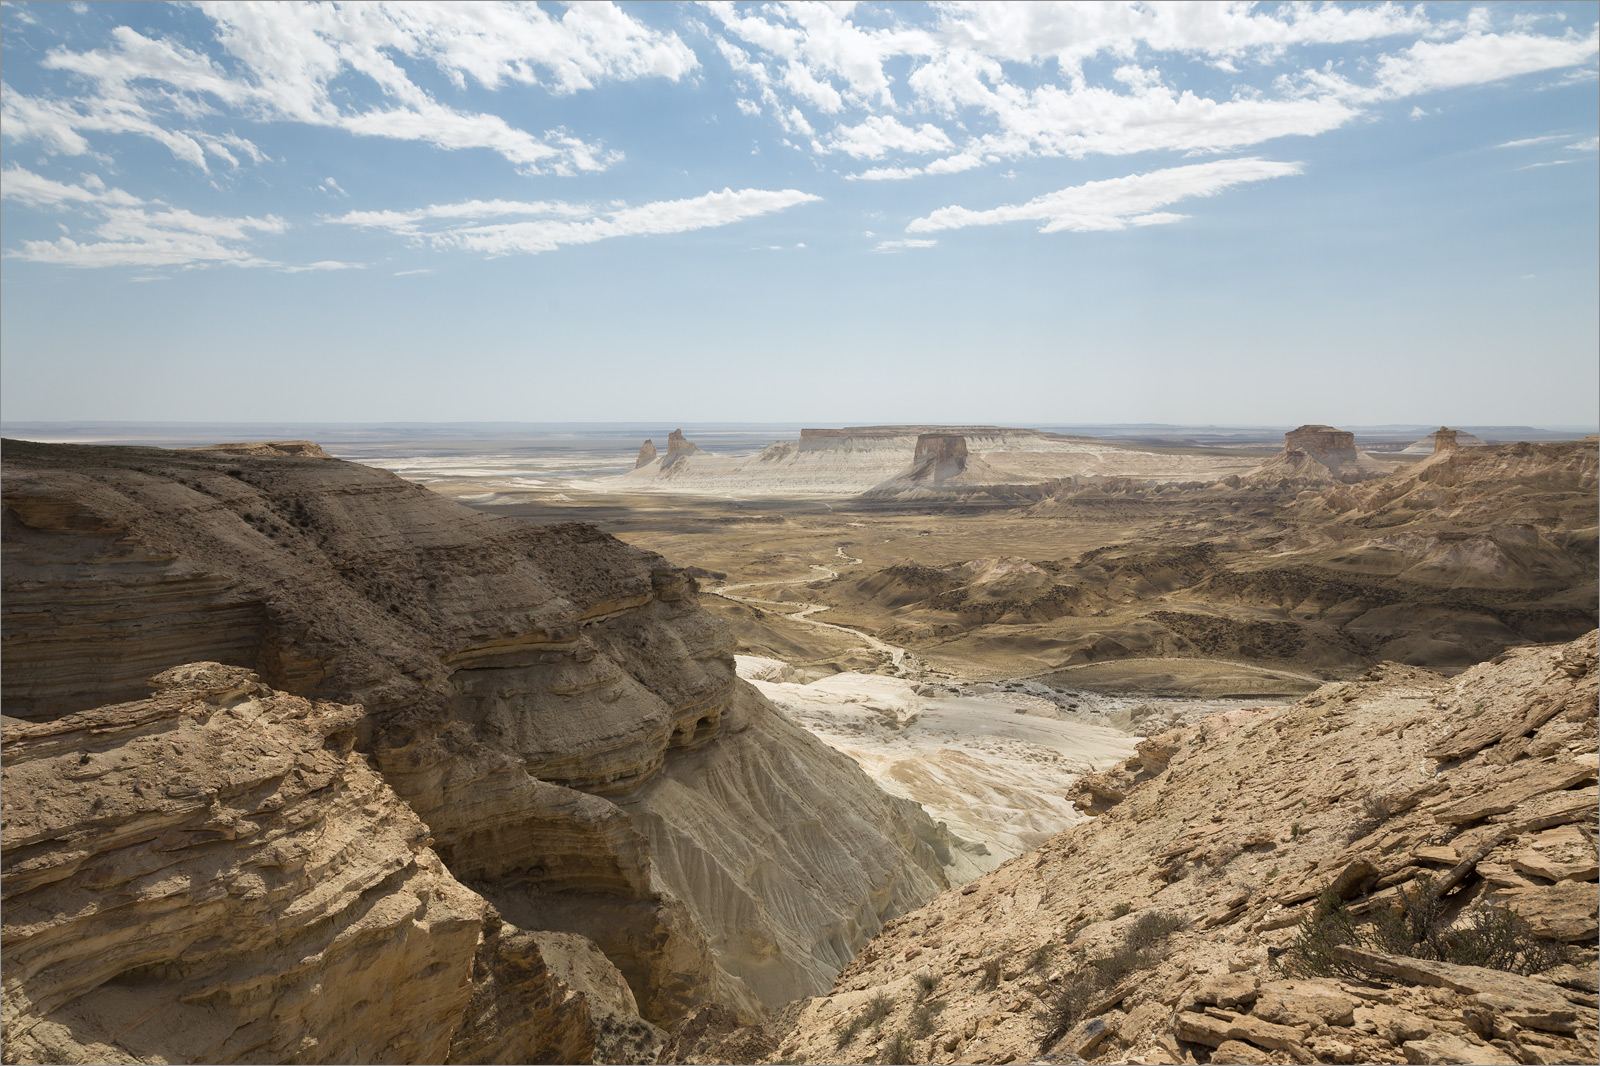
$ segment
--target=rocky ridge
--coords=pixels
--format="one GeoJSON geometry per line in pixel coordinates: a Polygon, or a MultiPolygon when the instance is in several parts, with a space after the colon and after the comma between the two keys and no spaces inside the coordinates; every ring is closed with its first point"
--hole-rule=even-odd
{"type": "Polygon", "coordinates": [[[793,1023],[772,1034],[775,1062],[1013,1062],[1232,1063],[1543,1063],[1592,1061],[1596,1056],[1596,634],[1568,644],[1515,649],[1454,679],[1388,663],[1358,681],[1330,684],[1294,706],[1231,712],[1149,739],[1118,770],[1079,781],[1075,801],[1097,817],[888,925],[840,976],[830,994],[806,1002],[793,1023]],[[1327,914],[1378,917],[1404,904],[1432,915],[1430,930],[1480,931],[1515,910],[1524,960],[1544,951],[1551,966],[1525,975],[1350,942],[1328,946],[1327,914]]]}
{"type": "MultiPolygon", "coordinates": [[[[527,933],[566,934],[590,945],[561,957],[599,956],[622,977],[643,1020],[667,1025],[701,1002],[717,1002],[745,1018],[821,986],[883,922],[944,885],[938,829],[915,807],[883,795],[850,763],[783,718],[734,674],[727,634],[696,605],[694,580],[657,558],[583,526],[534,527],[475,513],[378,470],[294,454],[48,446],[5,443],[4,696],[10,733],[72,722],[141,699],[147,676],[201,658],[248,670],[291,698],[360,703],[340,730],[419,820],[443,869],[480,908],[491,902],[508,933],[477,922],[449,963],[484,1016],[552,1001],[554,964],[532,965],[527,933]]],[[[88,814],[60,832],[92,842],[105,828],[88,814]]],[[[221,968],[202,938],[183,957],[221,968]]],[[[7,783],[7,823],[30,797],[7,783]]],[[[42,1017],[33,1006],[17,1007],[27,1027],[42,1017]]],[[[467,1059],[489,1053],[464,1036],[467,1059]]]]}

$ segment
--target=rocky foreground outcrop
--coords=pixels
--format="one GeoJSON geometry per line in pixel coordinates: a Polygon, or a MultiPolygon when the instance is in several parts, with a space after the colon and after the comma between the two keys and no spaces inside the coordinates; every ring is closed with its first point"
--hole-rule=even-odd
{"type": "MultiPolygon", "coordinates": [[[[1296,705],[1229,712],[1147,740],[1120,769],[1079,781],[1076,802],[1097,817],[888,925],[841,975],[830,993],[805,1003],[794,1022],[769,1034],[784,1062],[911,1062],[1298,1063],[1558,1063],[1596,1060],[1596,634],[1568,644],[1515,649],[1454,679],[1389,663],[1357,681],[1327,685],[1296,705]]],[[[703,1050],[756,1044],[725,1027],[701,1040],[703,1050]]]]}
{"type": "MultiPolygon", "coordinates": [[[[392,1010],[387,982],[318,977],[315,953],[268,939],[230,945],[210,930],[256,921],[210,874],[269,860],[246,852],[271,836],[253,812],[283,786],[271,769],[290,742],[219,739],[220,711],[171,709],[157,732],[203,728],[208,762],[262,783],[234,818],[210,801],[227,789],[209,777],[193,794],[208,797],[178,851],[209,857],[130,895],[96,854],[161,840],[91,806],[40,787],[6,784],[6,818],[39,820],[38,840],[6,845],[6,1056],[40,1057],[21,1034],[63,1024],[121,980],[147,1009],[194,988],[181,982],[253,954],[263,975],[293,969],[325,1002],[314,1009],[264,975],[238,994],[268,1016],[248,1043],[121,1043],[137,1012],[104,1020],[106,1054],[172,1059],[433,1060],[442,1046],[465,1062],[538,1058],[525,1039],[492,1020],[565,1002],[551,974],[612,968],[633,997],[637,1015],[615,994],[588,1015],[632,1019],[607,1031],[669,1024],[708,1001],[753,1021],[767,1008],[821,988],[883,922],[943,888],[939,830],[914,806],[883,795],[855,766],[780,715],[734,674],[729,637],[697,604],[693,579],[659,559],[582,525],[536,527],[478,514],[381,471],[305,455],[36,445],[4,444],[4,706],[8,745],[61,734],[40,780],[95,764],[97,750],[127,774],[155,774],[133,792],[174,788],[162,770],[184,753],[118,730],[144,712],[147,679],[193,660],[241,668],[283,695],[241,698],[348,704],[333,732],[300,738],[316,752],[335,734],[348,787],[397,795],[413,818],[412,854],[458,902],[459,943],[426,948],[456,990],[426,1008],[442,1020],[386,1050],[317,1028],[392,1010]],[[12,915],[117,916],[87,942],[114,961],[122,943],[197,898],[208,906],[207,929],[172,935],[149,958],[59,983],[48,960],[31,969],[13,963],[12,915]],[[35,843],[65,850],[40,882],[18,881],[35,843]],[[281,1042],[300,1029],[315,1043],[291,1054],[281,1042]],[[9,902],[26,886],[31,913],[9,902]]],[[[331,919],[318,894],[348,887],[391,918],[420,898],[391,870],[374,881],[309,875],[278,891],[285,913],[331,919]]],[[[370,836],[371,802],[344,817],[336,806],[316,831],[341,838],[370,836]]],[[[581,1059],[586,1023],[576,1025],[558,1060],[581,1059]]],[[[411,964],[380,954],[372,972],[411,964]]],[[[129,798],[136,826],[153,818],[129,798]]],[[[293,731],[313,721],[284,711],[293,731]]]]}

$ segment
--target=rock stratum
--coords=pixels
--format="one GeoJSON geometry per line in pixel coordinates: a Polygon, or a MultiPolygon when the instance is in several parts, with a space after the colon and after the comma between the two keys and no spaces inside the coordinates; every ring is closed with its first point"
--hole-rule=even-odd
{"type": "MultiPolygon", "coordinates": [[[[1118,769],[1079,781],[1074,800],[1095,818],[885,926],[831,989],[764,1034],[775,1062],[1410,1063],[1573,1063],[1597,1058],[1596,634],[1568,644],[1517,649],[1454,678],[1390,663],[1355,681],[1330,684],[1293,706],[1237,710],[1150,738],[1118,769]],[[1404,910],[1385,944],[1337,932],[1404,910]],[[1506,953],[1462,960],[1495,938],[1506,953]],[[1448,958],[1430,957],[1429,944],[1443,945],[1448,958]]],[[[702,1040],[701,1053],[762,1043],[726,1025],[702,1040]]]]}
{"type": "Polygon", "coordinates": [[[697,604],[695,581],[657,557],[579,524],[537,527],[472,512],[384,472],[286,449],[164,451],[4,443],[5,967],[5,1054],[8,1061],[634,1061],[666,1025],[711,1002],[746,1020],[825,985],[880,925],[945,886],[941,831],[914,805],[884,795],[850,762],[780,715],[733,672],[730,638],[697,604]]]}

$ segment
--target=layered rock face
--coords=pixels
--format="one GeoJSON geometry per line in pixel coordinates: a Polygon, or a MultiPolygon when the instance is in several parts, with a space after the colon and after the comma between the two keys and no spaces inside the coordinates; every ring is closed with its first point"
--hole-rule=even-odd
{"type": "Polygon", "coordinates": [[[913,460],[913,479],[943,481],[960,475],[965,471],[968,455],[967,441],[964,436],[949,434],[921,434],[917,439],[913,460]]]}
{"type": "Polygon", "coordinates": [[[658,452],[652,439],[646,439],[641,446],[634,466],[635,470],[652,462],[657,458],[658,452]]]}
{"type": "Polygon", "coordinates": [[[472,986],[471,963],[484,913],[484,902],[452,877],[428,846],[429,830],[352,749],[361,711],[274,692],[241,668],[210,664],[167,671],[153,697],[42,722],[9,724],[4,731],[4,1015],[7,1062],[442,1061],[472,986]]]}
{"type": "MultiPolygon", "coordinates": [[[[475,513],[381,471],[312,457],[8,444],[5,451],[4,696],[7,714],[40,722],[137,696],[155,669],[203,656],[257,671],[267,683],[301,696],[362,704],[349,728],[355,744],[426,825],[443,863],[519,930],[576,934],[593,942],[625,978],[645,1019],[667,1024],[701,1001],[717,1001],[745,1016],[820,987],[879,923],[945,884],[925,815],[883,795],[850,763],[783,718],[733,674],[730,637],[696,604],[693,580],[657,558],[583,526],[532,527],[475,513]]],[[[492,951],[478,969],[505,970],[492,951]]]]}
{"type": "Polygon", "coordinates": [[[842,974],[829,995],[809,1001],[792,1026],[774,1033],[782,1061],[931,1063],[1027,1061],[1309,1063],[1394,1062],[1546,1063],[1592,1061],[1597,1055],[1596,633],[1565,645],[1515,649],[1454,679],[1390,663],[1353,682],[1329,684],[1296,705],[1231,711],[1149,739],[1117,770],[1082,779],[1072,794],[1094,819],[888,925],[842,974]],[[1390,923],[1387,946],[1340,935],[1338,921],[1361,923],[1406,907],[1411,925],[1390,923]],[[1442,943],[1453,958],[1429,956],[1442,943]]]}

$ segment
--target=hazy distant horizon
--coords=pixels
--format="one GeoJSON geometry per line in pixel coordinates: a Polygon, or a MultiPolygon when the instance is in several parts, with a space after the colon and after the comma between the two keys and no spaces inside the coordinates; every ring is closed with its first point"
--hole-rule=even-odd
{"type": "MultiPolygon", "coordinates": [[[[840,429],[855,426],[994,426],[1115,438],[1159,436],[1225,440],[1235,438],[1268,442],[1305,422],[1251,424],[1203,423],[1052,423],[988,422],[968,419],[957,422],[870,422],[644,421],[513,422],[509,421],[395,422],[81,420],[0,422],[0,437],[51,443],[82,443],[188,447],[233,441],[311,439],[333,452],[354,455],[412,445],[448,446],[449,451],[462,452],[519,442],[524,448],[546,451],[575,448],[635,449],[646,438],[664,447],[668,433],[679,429],[690,439],[712,450],[754,448],[776,440],[794,440],[803,429],[840,429]]],[[[1600,426],[1594,425],[1451,425],[1455,428],[1488,439],[1570,439],[1600,433],[1600,426]]],[[[1385,441],[1424,436],[1439,427],[1439,423],[1416,422],[1374,425],[1336,424],[1361,440],[1385,441]]]]}

